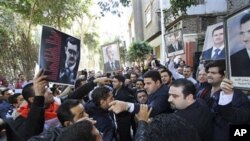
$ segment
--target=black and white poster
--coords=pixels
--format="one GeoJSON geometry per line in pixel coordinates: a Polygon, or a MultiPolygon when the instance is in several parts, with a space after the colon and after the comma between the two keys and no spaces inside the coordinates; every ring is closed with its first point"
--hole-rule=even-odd
{"type": "Polygon", "coordinates": [[[47,26],[43,26],[42,31],[41,44],[39,54],[39,67],[43,69],[44,69],[46,75],[48,75],[48,81],[51,82],[63,84],[73,85],[76,79],[80,58],[80,40],[74,37],[47,26]]]}

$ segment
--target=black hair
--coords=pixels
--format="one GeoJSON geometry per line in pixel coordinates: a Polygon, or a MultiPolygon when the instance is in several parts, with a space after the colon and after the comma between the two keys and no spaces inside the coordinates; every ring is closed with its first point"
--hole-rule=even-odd
{"type": "Polygon", "coordinates": [[[93,135],[92,131],[94,127],[94,126],[91,122],[87,120],[83,120],[83,121],[76,123],[72,125],[71,125],[64,130],[57,139],[56,141],[95,141],[96,139],[96,135],[93,135]]]}
{"type": "Polygon", "coordinates": [[[145,128],[145,141],[200,141],[200,138],[196,129],[188,122],[186,120],[179,116],[175,114],[161,114],[157,116],[148,124],[147,128],[145,128]]]}
{"type": "Polygon", "coordinates": [[[185,65],[184,68],[190,68],[191,71],[193,71],[193,67],[189,66],[190,65],[185,65]]]}
{"type": "Polygon", "coordinates": [[[166,70],[167,68],[165,66],[161,65],[158,67],[158,71],[160,69],[166,70]]]}
{"type": "Polygon", "coordinates": [[[106,73],[106,77],[109,78],[111,77],[111,73],[106,73]]]}
{"type": "Polygon", "coordinates": [[[180,79],[178,79],[172,82],[170,88],[171,86],[176,87],[181,87],[183,88],[182,93],[184,94],[184,98],[190,94],[192,94],[194,99],[195,99],[196,93],[196,89],[194,84],[190,81],[186,79],[182,78],[180,79]]]}
{"type": "Polygon", "coordinates": [[[27,104],[31,104],[29,100],[27,100],[31,97],[34,97],[35,96],[35,92],[33,88],[33,83],[28,83],[30,84],[26,84],[23,88],[22,93],[22,95],[24,99],[25,100],[29,103],[27,104]]]}
{"type": "Polygon", "coordinates": [[[145,89],[139,89],[137,90],[135,96],[136,94],[136,100],[137,98],[138,93],[144,92],[147,96],[148,95],[145,89]]]}
{"type": "Polygon", "coordinates": [[[75,89],[79,88],[81,86],[81,82],[86,81],[86,78],[80,78],[76,80],[75,85],[75,89]]]}
{"type": "Polygon", "coordinates": [[[88,74],[87,71],[83,70],[81,72],[82,75],[85,75],[86,78],[88,74]]]}
{"type": "Polygon", "coordinates": [[[139,79],[136,80],[137,83],[138,81],[143,83],[143,85],[145,85],[144,82],[144,80],[139,78],[139,79]]]}
{"type": "Polygon", "coordinates": [[[125,77],[121,75],[115,75],[113,78],[117,79],[118,81],[123,83],[123,87],[125,82],[125,77]]]}
{"type": "Polygon", "coordinates": [[[169,77],[172,77],[172,72],[170,70],[166,69],[163,70],[159,73],[164,73],[164,72],[168,73],[169,77]]]}
{"type": "Polygon", "coordinates": [[[62,126],[63,125],[64,127],[64,122],[67,121],[73,121],[74,116],[72,112],[71,113],[71,108],[78,106],[81,103],[77,100],[69,99],[67,100],[60,105],[56,112],[57,112],[57,116],[62,126]]]}
{"type": "MultiPolygon", "coordinates": [[[[66,46],[68,42],[69,42],[74,45],[77,45],[77,40],[72,37],[68,37],[66,40],[66,46]]],[[[77,49],[78,51],[78,48],[77,49]]]]}
{"type": "Polygon", "coordinates": [[[130,79],[130,74],[129,73],[122,75],[126,78],[124,79],[130,79]]]}
{"type": "Polygon", "coordinates": [[[4,95],[5,92],[11,90],[8,88],[6,88],[0,92],[2,93],[0,94],[4,95]]]}
{"type": "Polygon", "coordinates": [[[151,71],[147,71],[143,76],[144,80],[146,78],[150,78],[154,81],[156,82],[157,80],[161,81],[159,82],[162,83],[161,77],[159,72],[154,70],[149,70],[151,71]]]}
{"type": "Polygon", "coordinates": [[[213,29],[212,34],[213,35],[216,30],[218,30],[223,29],[223,25],[221,25],[213,29]]]}
{"type": "Polygon", "coordinates": [[[17,93],[13,95],[12,95],[8,98],[8,102],[13,105],[13,104],[17,104],[17,97],[21,95],[21,93],[17,93]]]}
{"type": "Polygon", "coordinates": [[[249,12],[244,15],[242,17],[240,21],[240,25],[244,24],[245,23],[250,20],[250,12],[249,12]]]}
{"type": "Polygon", "coordinates": [[[109,92],[111,92],[111,90],[109,88],[105,87],[99,87],[95,89],[94,89],[92,93],[92,100],[95,104],[96,106],[100,107],[100,101],[102,100],[106,100],[109,96],[109,92]]]}
{"type": "Polygon", "coordinates": [[[225,75],[224,71],[226,70],[225,61],[226,60],[215,60],[213,61],[212,61],[205,65],[205,71],[208,73],[209,68],[213,67],[217,67],[219,71],[219,75],[220,73],[223,77],[225,75]]]}

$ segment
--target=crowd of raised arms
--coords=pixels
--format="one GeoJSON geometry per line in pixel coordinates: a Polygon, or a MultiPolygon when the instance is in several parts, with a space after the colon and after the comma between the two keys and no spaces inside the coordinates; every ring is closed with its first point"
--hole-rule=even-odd
{"type": "Polygon", "coordinates": [[[249,97],[240,90],[235,89],[231,80],[225,77],[225,71],[226,69],[224,60],[211,61],[198,68],[197,72],[194,72],[192,67],[180,58],[178,62],[174,62],[173,58],[164,65],[155,59],[149,58],[145,66],[137,66],[110,73],[104,73],[84,70],[78,72],[77,79],[72,86],[52,84],[47,81],[48,76],[44,75],[42,69],[35,75],[33,80],[27,81],[24,75],[20,74],[17,80],[11,84],[1,75],[0,117],[0,140],[17,141],[128,141],[230,141],[230,125],[239,124],[250,124],[250,102],[249,97]]]}

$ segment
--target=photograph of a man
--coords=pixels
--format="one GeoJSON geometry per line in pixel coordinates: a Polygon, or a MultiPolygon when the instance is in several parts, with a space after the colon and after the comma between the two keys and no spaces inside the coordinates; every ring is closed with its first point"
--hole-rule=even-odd
{"type": "MultiPolygon", "coordinates": [[[[120,64],[119,59],[118,61],[115,57],[115,48],[116,47],[119,47],[117,46],[110,45],[105,48],[104,49],[104,53],[106,60],[104,60],[105,62],[104,66],[105,72],[109,72],[118,70],[119,68],[120,70],[120,64]]],[[[117,54],[118,52],[118,51],[116,52],[117,54]]],[[[118,50],[117,48],[116,49],[118,50]]]]}
{"type": "Polygon", "coordinates": [[[61,65],[60,69],[59,82],[62,83],[71,84],[73,85],[75,81],[78,69],[80,57],[80,41],[72,37],[68,37],[66,40],[66,44],[64,48],[65,56],[65,60],[64,64],[61,65]]]}
{"type": "Polygon", "coordinates": [[[178,40],[179,34],[177,33],[172,33],[171,35],[170,33],[169,39],[169,43],[171,43],[167,46],[168,52],[168,53],[172,53],[180,50],[183,50],[183,46],[182,43],[183,45],[182,41],[180,41],[178,40]]]}
{"type": "Polygon", "coordinates": [[[235,53],[230,56],[231,68],[231,74],[232,76],[236,76],[243,77],[243,76],[250,77],[250,11],[247,12],[249,13],[244,14],[241,18],[239,24],[240,22],[240,31],[239,33],[241,41],[244,47],[244,48],[235,53]]]}
{"type": "Polygon", "coordinates": [[[224,40],[224,32],[223,25],[218,25],[220,26],[217,26],[213,29],[212,34],[213,46],[208,49],[204,51],[203,51],[202,55],[202,59],[205,60],[212,60],[225,59],[225,55],[224,40]]]}

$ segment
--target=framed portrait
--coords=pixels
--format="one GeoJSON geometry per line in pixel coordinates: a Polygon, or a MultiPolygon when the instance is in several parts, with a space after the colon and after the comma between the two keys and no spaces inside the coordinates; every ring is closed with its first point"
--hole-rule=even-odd
{"type": "Polygon", "coordinates": [[[224,36],[224,26],[222,22],[207,27],[205,39],[203,48],[202,53],[202,60],[216,60],[225,59],[225,53],[224,36]]]}
{"type": "Polygon", "coordinates": [[[48,77],[47,80],[50,82],[58,83],[68,85],[74,85],[77,76],[78,66],[79,68],[80,54],[80,40],[72,36],[57,30],[51,27],[47,26],[43,26],[42,31],[41,44],[39,50],[39,68],[42,68],[44,72],[48,77]]]}
{"type": "Polygon", "coordinates": [[[183,54],[184,52],[184,47],[182,34],[182,30],[177,30],[172,32],[171,32],[164,35],[165,41],[165,53],[166,53],[168,57],[176,55],[183,54]]]}
{"type": "Polygon", "coordinates": [[[104,72],[113,72],[119,70],[120,70],[120,60],[119,47],[119,43],[117,40],[116,42],[110,43],[102,46],[103,60],[104,60],[103,65],[104,63],[104,72]]]}
{"type": "Polygon", "coordinates": [[[250,89],[250,32],[249,34],[250,28],[250,5],[247,6],[226,17],[225,25],[226,33],[226,45],[227,67],[229,79],[233,81],[233,83],[236,88],[245,89],[250,89]]]}

